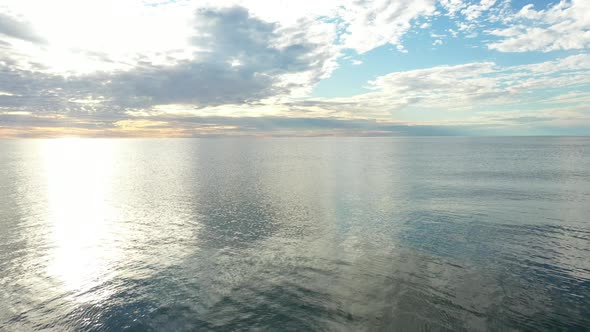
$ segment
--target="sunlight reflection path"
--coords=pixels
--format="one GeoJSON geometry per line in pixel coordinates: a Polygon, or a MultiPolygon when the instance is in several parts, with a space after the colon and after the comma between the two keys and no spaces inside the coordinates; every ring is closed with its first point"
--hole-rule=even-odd
{"type": "Polygon", "coordinates": [[[81,292],[105,281],[114,273],[113,265],[121,258],[114,242],[116,231],[114,222],[118,212],[110,203],[113,169],[112,161],[113,143],[108,140],[59,139],[43,141],[41,151],[47,185],[47,195],[49,215],[50,239],[49,243],[51,247],[47,265],[48,274],[59,281],[63,286],[65,291],[81,292]]]}

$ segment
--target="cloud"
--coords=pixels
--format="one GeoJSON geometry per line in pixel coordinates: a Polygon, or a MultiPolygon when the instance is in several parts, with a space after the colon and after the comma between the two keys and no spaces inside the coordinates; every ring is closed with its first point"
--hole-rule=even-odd
{"type": "Polygon", "coordinates": [[[424,69],[392,73],[378,77],[374,80],[369,82],[369,88],[376,91],[367,95],[370,99],[378,97],[382,102],[388,99],[391,111],[396,109],[408,107],[409,105],[428,107],[452,108],[456,109],[470,106],[477,102],[498,98],[507,92],[500,88],[496,78],[486,76],[497,71],[496,64],[489,62],[474,63],[452,66],[442,66],[424,69]]]}
{"type": "Polygon", "coordinates": [[[120,103],[131,96],[148,104],[193,103],[197,106],[248,103],[279,95],[287,95],[301,89],[308,89],[335,68],[335,61],[339,50],[331,45],[336,33],[319,22],[300,21],[294,26],[284,27],[252,17],[248,11],[240,6],[220,9],[199,9],[195,16],[194,34],[190,41],[201,50],[195,54],[195,59],[172,66],[156,66],[147,64],[143,67],[127,72],[110,76],[108,80],[120,103]],[[318,33],[314,29],[321,30],[320,38],[325,40],[318,40],[318,33]]]}
{"type": "Polygon", "coordinates": [[[46,41],[36,33],[30,24],[26,22],[17,19],[6,14],[0,13],[0,36],[2,35],[13,38],[41,44],[45,43],[46,41]]]}
{"type": "Polygon", "coordinates": [[[491,25],[494,26],[505,17],[512,14],[509,0],[498,1],[494,0],[439,0],[438,4],[440,8],[440,14],[445,16],[456,26],[447,30],[454,39],[461,33],[465,38],[475,38],[479,36],[482,30],[491,25]]]}
{"type": "MultiPolygon", "coordinates": [[[[528,130],[537,125],[549,128],[590,126],[590,115],[583,105],[590,97],[587,93],[564,93],[563,88],[584,90],[590,83],[590,55],[575,55],[560,59],[535,64],[514,66],[500,66],[492,62],[480,62],[388,73],[368,82],[370,92],[349,97],[242,103],[233,105],[212,103],[196,108],[193,103],[152,107],[128,106],[115,111],[105,111],[110,102],[96,95],[88,96],[91,91],[96,93],[97,88],[86,82],[47,76],[33,87],[43,93],[34,98],[32,94],[25,98],[31,105],[0,108],[0,136],[21,136],[35,132],[43,137],[71,133],[84,136],[187,136],[245,135],[300,136],[344,135],[367,136],[410,135],[466,135],[501,132],[501,130],[528,130]],[[68,111],[55,112],[51,107],[56,103],[68,111]],[[56,85],[63,86],[62,90],[50,89],[56,85]],[[68,91],[69,98],[59,95],[68,91]]],[[[32,91],[20,89],[0,95],[0,103],[19,105],[19,98],[32,91]]],[[[112,105],[121,105],[120,100],[112,105]]],[[[25,81],[31,78],[23,75],[25,81]]],[[[14,75],[10,80],[19,79],[14,75]]]]}
{"type": "Polygon", "coordinates": [[[440,0],[439,2],[442,7],[443,8],[447,11],[448,15],[453,16],[468,5],[465,1],[461,0],[440,0]]]}
{"type": "MultiPolygon", "coordinates": [[[[581,101],[562,91],[566,89],[583,89],[590,86],[590,55],[574,55],[565,58],[534,64],[514,66],[500,66],[492,62],[480,62],[449,66],[440,66],[424,69],[395,72],[380,76],[368,83],[370,92],[349,97],[316,100],[316,105],[312,99],[298,105],[292,103],[289,107],[297,107],[307,110],[309,114],[329,114],[336,116],[353,118],[360,117],[384,120],[395,118],[409,124],[419,125],[439,123],[457,125],[461,122],[482,125],[496,122],[490,116],[483,117],[479,115],[490,111],[497,116],[519,108],[529,119],[540,114],[534,112],[534,108],[546,109],[549,101],[561,101],[562,112],[559,108],[553,108],[551,117],[543,117],[547,122],[557,118],[565,119],[574,115],[565,111],[566,108],[578,107],[581,101]]],[[[587,122],[588,116],[580,116],[589,111],[582,107],[575,110],[578,120],[587,122]]],[[[509,125],[508,120],[501,125],[509,125]]]]}
{"type": "Polygon", "coordinates": [[[467,20],[471,21],[479,18],[484,12],[489,10],[496,2],[496,0],[481,0],[479,4],[472,4],[467,6],[461,10],[461,12],[465,17],[467,20]]]}
{"type": "Polygon", "coordinates": [[[0,114],[0,132],[0,136],[9,137],[51,137],[67,135],[77,135],[86,137],[157,136],[188,137],[211,136],[378,136],[455,135],[465,133],[468,128],[445,126],[426,125],[422,126],[413,126],[392,122],[382,122],[374,120],[335,118],[314,118],[264,117],[231,117],[215,116],[203,117],[165,116],[155,119],[148,117],[143,117],[107,122],[89,122],[76,118],[42,118],[31,115],[0,114]]]}
{"type": "MultiPolygon", "coordinates": [[[[505,126],[538,123],[564,123],[567,116],[586,122],[585,110],[577,108],[587,100],[584,93],[578,98],[563,90],[584,91],[590,84],[590,57],[585,54],[572,55],[546,62],[516,66],[502,66],[492,61],[494,53],[469,63],[384,73],[372,54],[364,57],[364,65],[375,78],[365,83],[365,93],[338,98],[312,97],[312,88],[339,67],[363,64],[354,53],[364,53],[387,44],[401,52],[413,52],[414,43],[406,50],[403,40],[410,34],[430,35],[433,39],[416,40],[429,50],[444,43],[449,36],[471,38],[470,43],[506,52],[533,50],[581,49],[588,46],[588,5],[581,1],[564,1],[539,9],[529,5],[513,12],[508,1],[418,0],[341,0],[268,3],[254,0],[230,0],[187,2],[104,1],[88,2],[56,0],[59,4],[22,0],[5,0],[0,6],[0,121],[3,133],[25,128],[49,136],[63,130],[84,135],[147,135],[178,136],[230,134],[262,135],[266,131],[275,135],[297,134],[298,129],[306,135],[328,135],[330,126],[337,134],[365,135],[403,133],[406,126],[439,132],[444,127],[455,133],[460,124],[505,126]],[[72,14],[62,14],[66,6],[72,14]],[[433,29],[423,33],[413,29],[433,29]],[[516,109],[520,114],[507,114],[516,109]]],[[[447,44],[454,45],[462,41],[457,38],[447,44]]]]}
{"type": "Polygon", "coordinates": [[[201,49],[194,60],[186,61],[174,66],[160,66],[147,63],[142,67],[123,73],[109,76],[110,86],[115,94],[118,102],[123,102],[131,96],[147,105],[177,103],[194,103],[198,105],[211,105],[244,103],[287,92],[287,88],[279,87],[280,75],[290,72],[301,72],[309,69],[305,57],[313,49],[314,45],[304,44],[296,44],[279,47],[277,30],[278,26],[251,17],[246,9],[240,7],[200,10],[195,15],[194,35],[191,42],[201,49]],[[239,66],[231,65],[239,62],[239,66]]]}
{"type": "Polygon", "coordinates": [[[511,25],[505,28],[492,29],[489,34],[503,38],[499,41],[489,44],[488,48],[504,52],[515,52],[538,51],[547,52],[559,50],[586,49],[590,44],[590,16],[586,13],[590,13],[590,2],[583,0],[574,0],[570,1],[561,1],[544,10],[535,10],[533,4],[526,5],[521,10],[510,17],[511,25]]]}
{"type": "Polygon", "coordinates": [[[288,27],[266,22],[254,17],[242,6],[217,9],[201,9],[195,12],[191,43],[199,49],[191,60],[179,61],[171,65],[155,64],[147,60],[138,62],[137,66],[129,70],[63,77],[52,73],[40,73],[24,70],[15,70],[9,66],[0,67],[4,74],[0,80],[0,89],[16,96],[0,99],[0,107],[31,110],[38,112],[51,109],[56,112],[124,112],[130,109],[145,109],[157,105],[189,103],[197,107],[250,103],[266,98],[290,94],[309,89],[335,67],[338,48],[332,46],[331,38],[335,38],[335,32],[319,22],[300,21],[288,27]],[[94,99],[97,103],[73,103],[72,100],[84,100],[94,99]]]}
{"type": "Polygon", "coordinates": [[[347,27],[344,37],[344,46],[355,50],[359,53],[364,53],[382,45],[391,44],[397,45],[401,43],[401,38],[411,29],[413,21],[420,17],[427,17],[433,15],[436,9],[435,0],[360,0],[348,5],[341,15],[347,27]]]}

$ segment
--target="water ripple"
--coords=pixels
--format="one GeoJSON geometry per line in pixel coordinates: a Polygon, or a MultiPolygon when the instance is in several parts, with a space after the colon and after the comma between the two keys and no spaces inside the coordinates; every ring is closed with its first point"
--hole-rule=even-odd
{"type": "Polygon", "coordinates": [[[452,138],[324,139],[130,140],[62,140],[0,141],[0,330],[170,331],[285,330],[351,331],[398,330],[588,330],[590,322],[590,138],[488,138],[452,138]]]}

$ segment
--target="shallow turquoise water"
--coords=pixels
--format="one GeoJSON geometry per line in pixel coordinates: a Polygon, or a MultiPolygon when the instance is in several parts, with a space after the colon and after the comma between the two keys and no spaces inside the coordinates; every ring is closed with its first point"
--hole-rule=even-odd
{"type": "Polygon", "coordinates": [[[590,138],[381,138],[94,140],[0,140],[0,330],[209,330],[432,330],[590,329],[590,138]]]}

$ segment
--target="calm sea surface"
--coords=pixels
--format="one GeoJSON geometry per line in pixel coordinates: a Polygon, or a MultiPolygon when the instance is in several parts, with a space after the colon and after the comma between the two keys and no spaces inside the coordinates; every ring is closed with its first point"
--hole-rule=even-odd
{"type": "Polygon", "coordinates": [[[196,330],[204,331],[259,330],[353,330],[590,330],[590,138],[361,138],[101,140],[0,140],[0,331],[66,330],[137,331],[196,330]]]}

